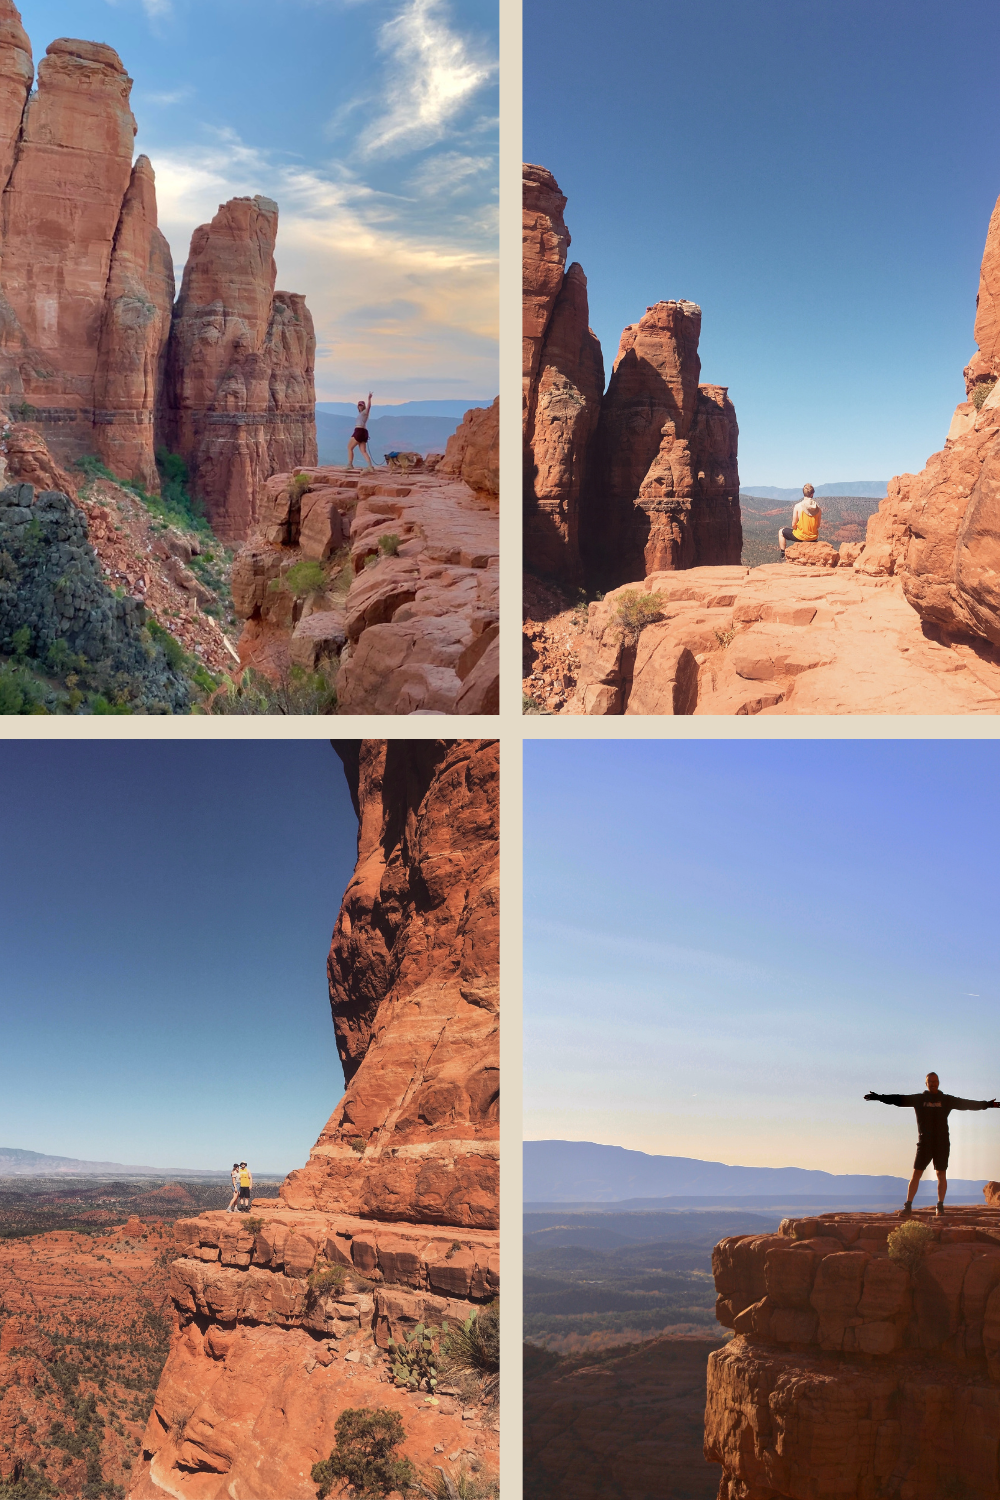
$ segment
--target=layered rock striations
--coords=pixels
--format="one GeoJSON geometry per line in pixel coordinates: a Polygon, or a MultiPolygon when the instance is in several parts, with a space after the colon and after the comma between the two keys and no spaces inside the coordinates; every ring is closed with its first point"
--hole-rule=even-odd
{"type": "Polygon", "coordinates": [[[174,315],[160,418],[167,446],[186,456],[195,492],[208,498],[211,525],[224,540],[243,540],[254,521],[253,503],[260,484],[274,473],[316,461],[314,366],[315,336],[311,317],[302,296],[276,291],[274,253],[278,220],[277,204],[265,197],[233,199],[221,206],[212,222],[195,230],[174,315]]]}
{"type": "Polygon", "coordinates": [[[943,450],[932,455],[920,475],[904,474],[893,479],[877,514],[869,519],[866,546],[854,567],[876,576],[896,575],[909,602],[928,625],[952,636],[983,640],[994,650],[1000,646],[1000,439],[1000,325],[997,296],[1000,283],[1000,203],[991,217],[982,263],[974,333],[979,349],[964,371],[968,399],[957,406],[943,450]]]}
{"type": "Polygon", "coordinates": [[[908,1264],[890,1257],[886,1240],[900,1219],[870,1214],[827,1214],[814,1219],[784,1221],[780,1234],[724,1239],[713,1253],[719,1321],[736,1331],[731,1343],[709,1357],[705,1456],[722,1466],[721,1500],[810,1500],[823,1494],[861,1497],[900,1496],[925,1500],[951,1495],[987,1500],[1000,1495],[997,1454],[1000,1437],[1000,1212],[994,1207],[950,1210],[943,1221],[919,1215],[929,1232],[927,1249],[908,1264]]]}
{"type": "Polygon", "coordinates": [[[312,325],[301,296],[275,291],[273,253],[278,211],[267,199],[234,199],[194,235],[189,266],[173,321],[174,283],[170,248],[157,226],[154,173],[146,156],[132,160],[136,127],[129,103],[131,82],[116,51],[104,44],[63,38],[51,43],[39,66],[35,93],[30,45],[15,7],[5,0],[0,10],[0,257],[0,397],[11,412],[33,422],[63,464],[94,453],[120,477],[159,490],[154,447],[162,442],[180,452],[193,472],[194,488],[223,537],[245,536],[258,483],[279,468],[315,459],[312,325]]]}
{"type": "Polygon", "coordinates": [[[253,1219],[213,1212],[175,1226],[186,1252],[171,1267],[171,1293],[178,1323],[146,1431],[131,1500],[169,1496],[208,1500],[239,1494],[315,1500],[310,1468],[334,1447],[336,1419],[346,1407],[389,1407],[402,1415],[406,1452],[431,1479],[439,1463],[453,1484],[472,1468],[496,1468],[496,1438],[485,1409],[442,1382],[433,1401],[389,1384],[386,1348],[421,1324],[463,1321],[494,1298],[499,1288],[497,1216],[498,747],[495,742],[392,741],[338,744],[359,818],[358,863],[338,919],[329,958],[331,1005],[348,1090],[303,1168],[289,1177],[278,1200],[255,1200],[253,1219]]]}
{"type": "Polygon", "coordinates": [[[570,238],[562,216],[566,201],[550,173],[536,166],[524,167],[524,509],[525,560],[532,570],[571,586],[612,587],[656,571],[739,562],[742,547],[735,413],[724,386],[699,386],[701,309],[687,301],[665,301],[648,308],[639,323],[625,327],[606,392],[601,346],[588,326],[587,281],[576,262],[561,275],[570,238]]]}
{"type": "Polygon", "coordinates": [[[240,642],[241,661],[278,680],[295,668],[334,673],[340,713],[499,712],[499,534],[496,491],[499,411],[497,403],[461,424],[438,468],[397,475],[332,466],[276,475],[260,488],[255,528],[232,568],[234,608],[245,623],[240,642]],[[310,592],[295,591],[296,570],[305,559],[322,565],[310,592]]]}

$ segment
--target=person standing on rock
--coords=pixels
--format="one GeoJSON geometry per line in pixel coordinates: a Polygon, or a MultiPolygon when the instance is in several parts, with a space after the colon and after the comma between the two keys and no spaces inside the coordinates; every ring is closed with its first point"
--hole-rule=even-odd
{"type": "Polygon", "coordinates": [[[252,1175],[245,1162],[241,1162],[239,1168],[239,1196],[238,1211],[248,1212],[251,1205],[251,1194],[253,1183],[252,1175]]]}
{"type": "Polygon", "coordinates": [[[364,457],[370,469],[375,467],[369,454],[367,446],[369,438],[367,425],[370,415],[373,393],[369,392],[367,407],[364,401],[358,401],[358,424],[355,428],[348,444],[349,460],[348,467],[354,469],[354,449],[359,448],[364,457]]]}
{"type": "Polygon", "coordinates": [[[908,1189],[906,1202],[900,1213],[907,1215],[912,1212],[912,1204],[924,1171],[932,1161],[938,1180],[937,1215],[943,1215],[947,1183],[946,1175],[950,1150],[948,1115],[953,1110],[972,1111],[1000,1107],[998,1099],[974,1101],[941,1093],[938,1075],[932,1072],[926,1076],[926,1089],[923,1093],[910,1095],[868,1093],[864,1096],[867,1101],[876,1101],[899,1107],[913,1107],[917,1116],[918,1140],[913,1172],[908,1189]]]}
{"type": "Polygon", "coordinates": [[[231,1172],[232,1192],[232,1196],[226,1211],[229,1212],[235,1211],[236,1206],[239,1196],[239,1176],[240,1168],[239,1163],[234,1163],[231,1172]]]}
{"type": "Polygon", "coordinates": [[[803,499],[797,503],[793,510],[792,526],[779,529],[779,560],[784,561],[786,546],[791,542],[817,542],[822,516],[821,510],[814,497],[814,487],[809,483],[803,487],[803,499]]]}

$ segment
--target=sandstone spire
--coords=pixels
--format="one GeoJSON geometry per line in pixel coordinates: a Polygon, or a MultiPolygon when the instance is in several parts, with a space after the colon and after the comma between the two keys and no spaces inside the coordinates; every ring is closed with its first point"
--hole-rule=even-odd
{"type": "Polygon", "coordinates": [[[225,539],[244,538],[252,519],[252,502],[259,483],[274,472],[316,462],[314,368],[315,341],[312,320],[301,296],[275,291],[274,249],[278,219],[277,205],[267,197],[235,198],[221,206],[212,222],[195,230],[173,319],[161,423],[167,445],[184,455],[190,467],[193,491],[205,500],[213,527],[225,539]]]}

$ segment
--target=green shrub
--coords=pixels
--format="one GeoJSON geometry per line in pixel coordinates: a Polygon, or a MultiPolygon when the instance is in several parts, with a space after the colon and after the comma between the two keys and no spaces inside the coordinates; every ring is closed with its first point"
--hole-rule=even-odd
{"type": "Polygon", "coordinates": [[[365,1147],[365,1141],[360,1137],[355,1137],[350,1139],[349,1144],[354,1151],[359,1155],[363,1154],[365,1147]]]}
{"type": "Polygon", "coordinates": [[[19,661],[24,661],[31,651],[32,639],[32,633],[29,626],[25,625],[17,629],[13,634],[11,638],[13,653],[19,661]]]}
{"type": "Polygon", "coordinates": [[[915,1220],[911,1220],[902,1224],[888,1235],[887,1242],[888,1253],[891,1260],[913,1273],[928,1247],[934,1240],[933,1232],[930,1227],[915,1220]]]}
{"type": "Polygon", "coordinates": [[[644,627],[662,619],[664,598],[660,593],[643,594],[636,590],[628,590],[620,597],[611,623],[617,628],[623,645],[635,645],[644,627]]]}
{"type": "Polygon", "coordinates": [[[499,1500],[500,1493],[498,1480],[495,1475],[483,1475],[471,1473],[463,1469],[456,1480],[449,1479],[441,1467],[437,1466],[438,1476],[430,1493],[436,1500],[499,1500]]]}
{"type": "Polygon", "coordinates": [[[177,672],[183,670],[187,662],[187,655],[181,643],[167,630],[151,617],[147,619],[146,626],[154,642],[160,645],[164,651],[171,670],[177,672]]]}
{"type": "Polygon", "coordinates": [[[336,1446],[328,1459],[314,1465],[311,1471],[312,1480],[319,1485],[318,1500],[324,1500],[338,1479],[352,1487],[356,1500],[384,1500],[394,1489],[401,1492],[414,1483],[416,1471],[409,1459],[397,1456],[396,1451],[406,1436],[399,1414],[384,1407],[374,1408],[346,1408],[338,1418],[335,1427],[336,1446]]]}
{"type": "Polygon", "coordinates": [[[227,678],[224,690],[211,699],[208,712],[214,715],[262,715],[335,714],[337,706],[336,690],[323,673],[311,673],[295,665],[277,686],[252,668],[245,668],[238,680],[227,678]]]}
{"type": "Polygon", "coordinates": [[[981,409],[989,395],[993,391],[996,381],[991,381],[987,382],[980,382],[973,389],[971,396],[972,403],[978,412],[981,409]]]}
{"type": "Polygon", "coordinates": [[[401,544],[400,537],[396,534],[388,534],[382,536],[379,540],[379,548],[382,553],[389,556],[397,556],[401,544]]]}
{"type": "Polygon", "coordinates": [[[522,715],[541,714],[545,712],[544,708],[529,694],[523,691],[522,696],[522,715]]]}
{"type": "Polygon", "coordinates": [[[467,1320],[449,1334],[446,1347],[447,1365],[473,1374],[480,1379],[484,1393],[492,1397],[498,1391],[500,1362],[499,1299],[495,1300],[479,1312],[473,1311],[467,1320]]]}
{"type": "Polygon", "coordinates": [[[26,667],[18,663],[8,663],[0,667],[0,715],[21,715],[44,714],[48,712],[42,701],[42,688],[26,667]]]}
{"type": "Polygon", "coordinates": [[[344,1266],[319,1259],[306,1280],[313,1301],[328,1295],[338,1293],[343,1289],[347,1273],[344,1266]]]}
{"type": "Polygon", "coordinates": [[[264,1226],[266,1221],[262,1217],[251,1215],[244,1219],[241,1227],[246,1232],[255,1236],[259,1233],[264,1226]]]}
{"type": "Polygon", "coordinates": [[[309,487],[312,481],[309,475],[298,471],[292,478],[289,484],[289,492],[293,500],[300,500],[302,496],[309,487]]]}
{"type": "Polygon", "coordinates": [[[390,1338],[388,1346],[392,1384],[414,1391],[424,1388],[433,1393],[438,1381],[438,1364],[442,1339],[447,1339],[448,1327],[446,1322],[439,1327],[420,1323],[399,1343],[390,1338]]]}
{"type": "Polygon", "coordinates": [[[721,631],[715,629],[714,634],[719,646],[723,649],[728,648],[735,636],[736,632],[733,628],[721,631]]]}
{"type": "Polygon", "coordinates": [[[302,559],[287,570],[282,579],[284,586],[297,598],[302,598],[308,595],[323,591],[326,585],[326,575],[321,563],[314,559],[302,559]]]}

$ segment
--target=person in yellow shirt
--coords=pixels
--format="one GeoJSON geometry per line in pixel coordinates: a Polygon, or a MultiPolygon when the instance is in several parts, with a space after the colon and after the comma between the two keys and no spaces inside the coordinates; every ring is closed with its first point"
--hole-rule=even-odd
{"type": "Polygon", "coordinates": [[[251,1194],[253,1183],[252,1175],[245,1162],[241,1162],[239,1169],[239,1201],[237,1207],[239,1211],[249,1212],[251,1205],[251,1194]]]}
{"type": "Polygon", "coordinates": [[[792,526],[779,529],[779,561],[784,561],[786,546],[791,542],[817,542],[822,516],[821,508],[814,498],[814,487],[807,483],[803,488],[803,499],[796,504],[793,511],[792,526]]]}

